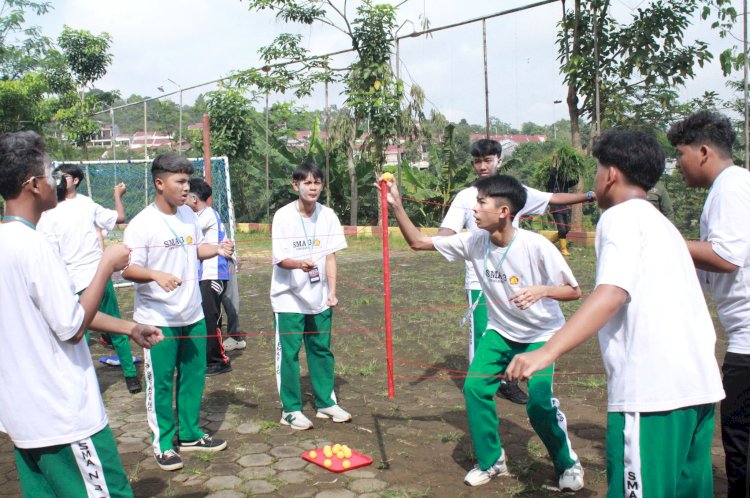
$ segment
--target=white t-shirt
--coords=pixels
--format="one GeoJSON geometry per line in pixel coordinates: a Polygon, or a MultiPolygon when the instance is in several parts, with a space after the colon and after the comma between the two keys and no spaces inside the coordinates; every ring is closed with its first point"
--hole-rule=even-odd
{"type": "Polygon", "coordinates": [[[294,201],[279,209],[274,215],[272,227],[272,244],[273,262],[272,281],[270,293],[272,308],[275,313],[288,313],[317,314],[329,308],[327,302],[329,290],[326,274],[326,256],[346,248],[347,244],[342,227],[334,211],[317,202],[315,212],[311,218],[303,218],[298,209],[298,201],[294,201]],[[311,283],[309,274],[299,269],[290,270],[279,267],[278,263],[289,258],[296,260],[312,259],[318,267],[320,282],[311,283]]]}
{"type": "MultiPolygon", "coordinates": [[[[217,212],[209,206],[207,206],[197,213],[198,219],[204,238],[205,243],[216,245],[223,241],[226,237],[226,231],[217,212]]],[[[199,273],[200,280],[229,280],[229,271],[227,259],[223,256],[220,255],[200,262],[199,273]]]]}
{"type": "Polygon", "coordinates": [[[111,230],[115,225],[117,218],[117,211],[107,209],[94,202],[87,196],[78,194],[73,198],[60,202],[55,209],[44,212],[37,226],[38,231],[46,236],[53,248],[57,250],[64,262],[75,285],[76,292],[80,292],[89,286],[96,272],[102,253],[96,227],[106,230],[111,230]]]}
{"type": "Polygon", "coordinates": [[[549,241],[539,234],[517,228],[515,239],[506,249],[491,244],[487,230],[461,233],[453,236],[431,238],[435,247],[449,262],[461,259],[470,261],[475,272],[483,277],[481,282],[488,306],[488,329],[493,329],[507,339],[522,343],[530,343],[546,341],[565,324],[565,320],[557,301],[553,299],[541,299],[525,310],[519,309],[509,298],[520,289],[534,285],[570,285],[577,288],[577,282],[563,256],[549,241]]]}
{"type": "MultiPolygon", "coordinates": [[[[448,228],[459,234],[465,228],[471,231],[478,231],[473,214],[473,209],[477,201],[477,188],[472,186],[460,191],[451,204],[441,224],[441,228],[448,228]]],[[[534,214],[544,214],[551,198],[552,194],[524,186],[527,192],[527,199],[525,205],[513,220],[513,226],[518,227],[522,216],[534,214]]],[[[465,289],[480,290],[481,285],[470,262],[466,260],[465,283],[465,289]]]]}
{"type": "Polygon", "coordinates": [[[739,267],[736,271],[729,273],[719,273],[699,271],[699,278],[702,284],[712,291],[719,318],[728,334],[728,351],[741,354],[750,354],[750,172],[737,166],[731,166],[723,171],[715,180],[705,202],[700,221],[700,237],[702,241],[709,241],[715,253],[729,262],[739,267]]]}
{"type": "Polygon", "coordinates": [[[603,213],[596,230],[597,285],[614,285],[628,292],[628,300],[599,332],[599,342],[608,379],[608,411],[613,412],[657,412],[718,401],[724,397],[718,365],[714,355],[715,331],[687,246],[677,229],[645,198],[627,201],[610,208],[603,213]]]}
{"type": "Polygon", "coordinates": [[[135,300],[133,320],[139,323],[167,327],[179,327],[193,324],[204,318],[198,282],[198,269],[197,246],[203,242],[203,235],[194,212],[188,206],[178,206],[176,215],[168,215],[161,212],[155,205],[151,204],[140,212],[128,225],[124,233],[124,241],[131,249],[131,264],[172,274],[182,280],[182,284],[171,292],[164,291],[156,282],[142,283],[135,283],[135,300]]]}
{"type": "Polygon", "coordinates": [[[19,222],[0,224],[0,366],[0,429],[9,435],[15,446],[22,448],[38,448],[71,443],[89,437],[104,428],[108,422],[89,350],[85,340],[74,344],[66,341],[75,335],[83,322],[84,314],[64,265],[42,235],[19,222]]]}

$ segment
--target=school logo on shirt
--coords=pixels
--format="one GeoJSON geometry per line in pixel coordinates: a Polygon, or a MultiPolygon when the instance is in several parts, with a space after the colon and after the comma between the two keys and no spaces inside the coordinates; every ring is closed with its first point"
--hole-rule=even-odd
{"type": "Polygon", "coordinates": [[[485,269],[485,277],[490,281],[498,282],[503,283],[509,281],[505,273],[499,270],[495,270],[485,269]]]}
{"type": "Polygon", "coordinates": [[[517,285],[519,282],[519,278],[516,276],[511,276],[508,280],[511,285],[517,285]]]}
{"type": "MultiPolygon", "coordinates": [[[[186,242],[185,237],[177,237],[163,241],[165,248],[170,249],[170,250],[176,248],[183,246],[186,242]]],[[[188,237],[189,242],[187,243],[192,243],[192,238],[188,237]]]]}
{"type": "Polygon", "coordinates": [[[302,249],[307,249],[311,247],[320,247],[320,239],[304,238],[306,239],[300,239],[292,241],[292,248],[297,250],[302,249]]]}
{"type": "Polygon", "coordinates": [[[188,236],[187,239],[187,244],[193,244],[193,240],[192,236],[188,236]]]}

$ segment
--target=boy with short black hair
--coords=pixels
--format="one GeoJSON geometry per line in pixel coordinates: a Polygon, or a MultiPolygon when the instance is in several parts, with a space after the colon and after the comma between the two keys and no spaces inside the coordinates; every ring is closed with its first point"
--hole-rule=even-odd
{"type": "MultiPolygon", "coordinates": [[[[220,256],[200,262],[199,270],[200,290],[204,315],[208,334],[206,351],[207,356],[206,377],[227,373],[232,371],[230,359],[225,353],[219,327],[221,303],[229,280],[228,258],[220,256]]],[[[212,195],[212,188],[205,180],[198,178],[191,178],[187,205],[196,213],[204,238],[205,243],[217,245],[226,239],[226,232],[223,224],[218,214],[207,202],[212,195]]]]}
{"type": "Polygon", "coordinates": [[[176,390],[179,423],[178,442],[180,451],[220,451],[227,447],[226,441],[205,434],[200,428],[200,408],[205,382],[207,329],[203,314],[198,286],[198,261],[221,255],[227,257],[233,253],[233,244],[226,240],[217,245],[204,243],[203,236],[196,214],[185,204],[188,196],[190,175],[195,171],[190,161],[174,153],[158,155],[152,164],[152,178],[156,193],[155,202],[144,209],[129,223],[124,234],[125,243],[133,249],[131,265],[122,274],[124,278],[135,282],[134,319],[160,327],[167,340],[145,353],[146,389],[146,403],[148,422],[153,434],[153,448],[158,466],[165,471],[183,468],[182,458],[174,449],[173,438],[177,430],[172,399],[176,390]],[[176,371],[177,386],[173,386],[176,371]]]}
{"type": "Polygon", "coordinates": [[[599,160],[594,183],[598,204],[604,211],[599,221],[596,234],[597,272],[596,288],[579,309],[542,349],[515,357],[508,368],[508,377],[516,379],[528,378],[599,331],[599,340],[608,380],[607,465],[609,496],[714,496],[711,454],[714,420],[714,403],[724,397],[718,367],[714,356],[715,336],[712,322],[687,248],[678,230],[646,200],[647,192],[661,176],[664,168],[664,153],[655,138],[640,132],[608,130],[594,142],[593,155],[599,160]]]}
{"type": "Polygon", "coordinates": [[[87,328],[128,335],[139,345],[147,348],[164,339],[158,329],[110,317],[97,312],[106,284],[112,272],[127,266],[129,251],[122,243],[107,247],[87,288],[78,297],[63,262],[35,227],[43,212],[56,206],[56,181],[42,138],[33,131],[0,134],[0,194],[7,204],[0,229],[0,376],[0,430],[8,434],[15,447],[15,458],[22,494],[29,497],[92,496],[133,497],[132,491],[122,465],[104,407],[89,349],[82,339],[87,328]]]}
{"type": "MultiPolygon", "coordinates": [[[[103,251],[99,238],[97,229],[111,230],[118,223],[125,221],[125,215],[122,197],[126,190],[125,183],[120,183],[114,187],[114,210],[107,209],[77,191],[84,177],[83,170],[76,164],[62,164],[54,170],[63,178],[57,190],[58,202],[56,207],[43,213],[38,226],[39,232],[45,235],[52,246],[56,249],[63,260],[74,283],[76,292],[80,293],[87,287],[95,273],[103,251]]],[[[105,338],[110,339],[118,357],[128,390],[132,394],[139,393],[142,389],[133,360],[133,355],[127,336],[104,334],[105,338]]],[[[102,313],[120,318],[120,311],[114,287],[110,277],[99,309],[102,313]]]]}
{"type": "Polygon", "coordinates": [[[333,210],[318,203],[323,187],[323,172],[317,165],[307,162],[294,170],[291,184],[300,197],[275,212],[272,225],[273,269],[270,294],[276,334],[276,376],[282,407],[281,423],[297,430],[311,429],[313,424],[302,412],[302,397],[300,387],[299,351],[304,342],[317,413],[316,418],[331,419],[335,422],[349,422],[352,416],[338,405],[334,389],[334,357],[330,347],[333,309],[338,303],[336,292],[337,262],[335,253],[347,247],[341,224],[333,210]]]}
{"type": "Polygon", "coordinates": [[[677,167],[689,187],[709,188],[700,219],[700,241],[688,241],[687,245],[703,286],[712,292],[719,319],[728,334],[728,346],[722,369],[726,397],[721,404],[721,424],[729,498],[746,497],[750,486],[747,473],[750,462],[748,443],[750,439],[750,215],[750,172],[733,164],[732,149],[736,136],[730,120],[721,114],[710,112],[699,112],[673,125],[667,134],[671,144],[677,148],[677,167]]]}
{"type": "MultiPolygon", "coordinates": [[[[487,326],[487,309],[486,300],[479,280],[472,267],[471,263],[467,261],[465,271],[465,287],[469,311],[466,316],[469,326],[469,364],[472,360],[487,326]]],[[[476,203],[477,189],[472,185],[460,191],[453,200],[442,222],[438,235],[445,236],[461,233],[464,228],[470,231],[478,231],[473,215],[473,208],[476,203]]],[[[575,204],[593,200],[592,193],[583,194],[562,192],[554,193],[544,192],[525,186],[526,202],[512,221],[513,226],[518,227],[523,216],[544,213],[550,203],[561,205],[575,204]]],[[[502,145],[493,139],[479,139],[471,145],[472,164],[478,179],[495,175],[502,166],[502,145]]],[[[528,397],[515,382],[507,382],[502,379],[497,394],[517,404],[526,404],[528,397]]]]}
{"type": "MultiPolygon", "coordinates": [[[[422,235],[409,219],[403,207],[396,184],[389,184],[388,200],[407,243],[413,250],[437,250],[449,261],[463,259],[470,262],[475,273],[480,276],[482,291],[487,295],[488,327],[478,346],[464,386],[467,413],[473,446],[479,463],[463,478],[467,485],[478,486],[489,482],[491,478],[508,474],[506,458],[497,430],[499,425],[494,396],[507,365],[516,354],[540,348],[565,321],[557,301],[574,300],[580,296],[580,289],[564,258],[551,243],[539,234],[514,227],[512,221],[526,203],[527,191],[517,179],[506,175],[484,177],[476,183],[477,194],[473,212],[477,230],[449,236],[430,237],[422,235]]],[[[547,448],[558,476],[560,489],[578,490],[583,487],[583,469],[568,437],[565,417],[552,393],[554,366],[550,365],[545,371],[529,380],[529,398],[526,408],[532,426],[547,448]]]]}

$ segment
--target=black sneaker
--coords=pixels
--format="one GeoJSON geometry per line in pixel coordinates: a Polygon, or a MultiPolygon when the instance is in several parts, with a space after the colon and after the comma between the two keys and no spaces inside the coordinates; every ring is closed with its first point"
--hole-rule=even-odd
{"type": "Polygon", "coordinates": [[[194,451],[217,452],[223,450],[227,447],[227,441],[220,439],[214,438],[206,433],[201,439],[195,441],[189,442],[180,441],[179,444],[180,451],[186,452],[189,451],[194,451]]]}
{"type": "Polygon", "coordinates": [[[230,363],[213,363],[206,366],[206,377],[210,377],[222,374],[231,372],[232,368],[230,363]]]}
{"type": "Polygon", "coordinates": [[[138,393],[142,391],[142,386],[140,381],[137,376],[128,376],[130,377],[125,377],[125,381],[127,386],[128,391],[132,394],[138,393]]]}
{"type": "Polygon", "coordinates": [[[158,466],[163,470],[170,471],[178,470],[183,468],[183,464],[182,460],[180,456],[174,449],[170,449],[160,454],[155,454],[155,458],[158,466]]]}
{"type": "Polygon", "coordinates": [[[510,382],[506,381],[501,383],[497,392],[498,397],[504,398],[514,403],[524,405],[528,403],[528,395],[520,389],[517,382],[510,382]]]}

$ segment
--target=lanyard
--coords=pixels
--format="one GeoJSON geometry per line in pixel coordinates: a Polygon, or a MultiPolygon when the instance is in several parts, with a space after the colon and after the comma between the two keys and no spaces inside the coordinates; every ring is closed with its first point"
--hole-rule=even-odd
{"type": "MultiPolygon", "coordinates": [[[[470,305],[467,312],[460,321],[460,325],[463,326],[473,313],[478,305],[479,301],[485,292],[481,289],[475,301],[470,305]]],[[[516,237],[518,231],[517,228],[514,234],[504,253],[500,258],[495,266],[496,270],[502,267],[502,264],[507,256],[516,237]]],[[[487,268],[487,263],[491,247],[491,241],[489,237],[484,259],[484,270],[482,278],[486,280],[487,268]]]]}
{"type": "Polygon", "coordinates": [[[22,223],[33,230],[36,230],[36,226],[29,221],[21,217],[17,216],[8,215],[4,215],[2,219],[4,221],[17,221],[22,223]]]}
{"type": "Polygon", "coordinates": [[[304,218],[298,204],[298,210],[300,217],[301,222],[306,243],[312,240],[312,241],[308,246],[308,250],[312,259],[313,250],[315,242],[315,238],[317,227],[317,216],[318,218],[317,202],[315,208],[313,215],[310,219],[313,225],[313,230],[312,239],[309,239],[307,233],[304,218]]]}
{"type": "MultiPolygon", "coordinates": [[[[517,235],[518,231],[517,228],[512,238],[505,251],[502,255],[498,261],[494,266],[496,270],[500,269],[510,250],[517,235]]],[[[487,269],[487,263],[489,256],[491,248],[491,239],[492,238],[488,237],[488,241],[484,259],[484,270],[482,278],[486,279],[487,269]]]]}
{"type": "Polygon", "coordinates": [[[154,203],[152,207],[158,211],[162,219],[167,226],[175,237],[175,239],[180,245],[185,254],[187,254],[187,249],[184,242],[183,238],[178,235],[174,230],[167,220],[166,216],[162,213],[154,203]]]}

